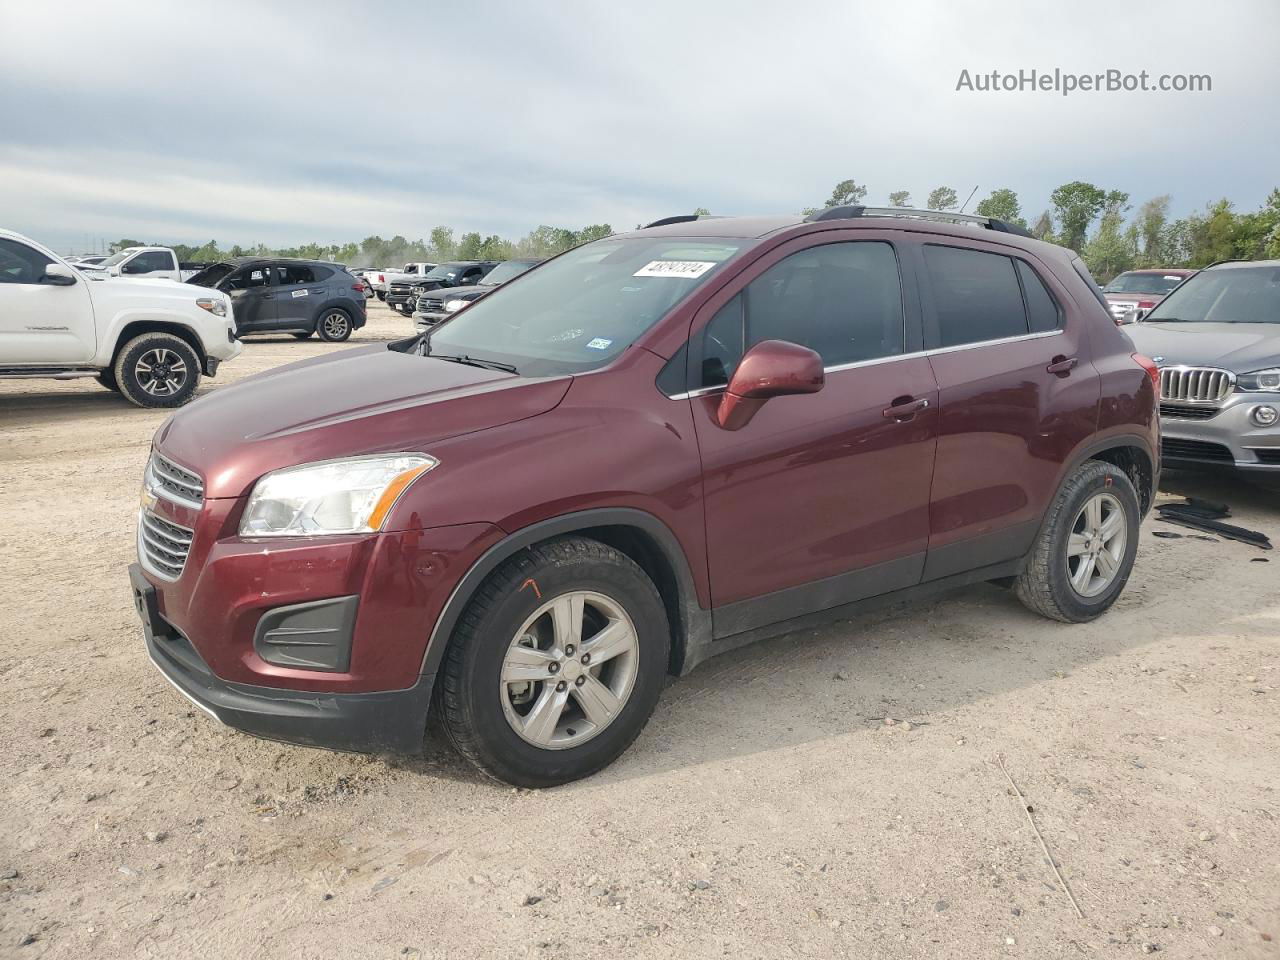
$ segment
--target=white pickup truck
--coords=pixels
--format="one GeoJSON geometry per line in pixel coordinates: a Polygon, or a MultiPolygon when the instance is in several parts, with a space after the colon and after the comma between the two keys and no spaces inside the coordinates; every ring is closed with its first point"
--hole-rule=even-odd
{"type": "Polygon", "coordinates": [[[385,301],[391,283],[409,279],[419,279],[438,265],[430,262],[411,262],[405,264],[399,271],[383,270],[367,272],[366,277],[379,300],[385,301]]]}
{"type": "Polygon", "coordinates": [[[141,407],[176,407],[191,399],[202,375],[214,376],[220,363],[236,357],[243,348],[237,337],[230,298],[223,292],[172,281],[115,277],[99,271],[79,271],[45,247],[16,233],[0,229],[0,378],[40,378],[67,379],[91,376],[141,407]]]}
{"type": "Polygon", "coordinates": [[[209,264],[180,263],[174,250],[166,247],[127,247],[96,264],[73,264],[83,272],[100,272],[113,276],[126,276],[153,279],[166,279],[184,282],[209,264]]]}

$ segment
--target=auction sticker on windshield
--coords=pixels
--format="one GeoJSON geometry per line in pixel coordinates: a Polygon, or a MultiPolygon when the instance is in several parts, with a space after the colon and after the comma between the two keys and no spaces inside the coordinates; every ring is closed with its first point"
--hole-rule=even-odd
{"type": "Polygon", "coordinates": [[[664,277],[697,278],[717,264],[710,261],[653,260],[632,275],[638,277],[664,277]]]}

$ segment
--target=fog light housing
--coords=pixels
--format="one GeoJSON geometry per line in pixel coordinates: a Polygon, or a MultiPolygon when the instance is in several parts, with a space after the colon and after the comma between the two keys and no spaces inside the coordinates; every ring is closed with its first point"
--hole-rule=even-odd
{"type": "Polygon", "coordinates": [[[1256,425],[1262,427],[1269,427],[1275,425],[1280,419],[1280,413],[1275,406],[1267,405],[1259,405],[1254,407],[1250,411],[1250,419],[1256,425]]]}

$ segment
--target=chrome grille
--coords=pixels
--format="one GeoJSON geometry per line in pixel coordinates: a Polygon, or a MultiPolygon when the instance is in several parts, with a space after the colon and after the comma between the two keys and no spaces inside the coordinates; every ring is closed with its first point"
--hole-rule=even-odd
{"type": "Polygon", "coordinates": [[[1231,393],[1235,382],[1235,375],[1228,371],[1214,368],[1177,366],[1160,368],[1161,400],[1177,403],[1219,403],[1231,393]]]}
{"type": "Polygon", "coordinates": [[[172,461],[154,452],[148,466],[149,481],[148,485],[155,494],[182,504],[199,508],[203,502],[203,482],[200,476],[179,466],[172,461]]]}
{"type": "Polygon", "coordinates": [[[416,309],[423,312],[438,312],[443,310],[444,299],[439,297],[423,296],[418,298],[416,309]]]}
{"type": "Polygon", "coordinates": [[[161,518],[149,510],[143,509],[139,515],[139,555],[144,565],[154,574],[168,580],[176,580],[183,570],[190,548],[193,536],[192,530],[161,518]]]}

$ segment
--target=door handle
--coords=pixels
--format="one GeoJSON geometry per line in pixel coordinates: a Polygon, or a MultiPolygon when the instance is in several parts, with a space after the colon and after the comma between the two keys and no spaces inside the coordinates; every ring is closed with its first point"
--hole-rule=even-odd
{"type": "Polygon", "coordinates": [[[882,410],[882,416],[886,419],[891,419],[901,421],[912,419],[916,414],[925,410],[929,407],[929,400],[925,398],[914,399],[906,398],[900,402],[896,402],[882,410]]]}
{"type": "Polygon", "coordinates": [[[1059,375],[1066,375],[1077,366],[1079,360],[1075,357],[1067,357],[1060,355],[1054,357],[1052,361],[1046,368],[1046,372],[1059,375]]]}

